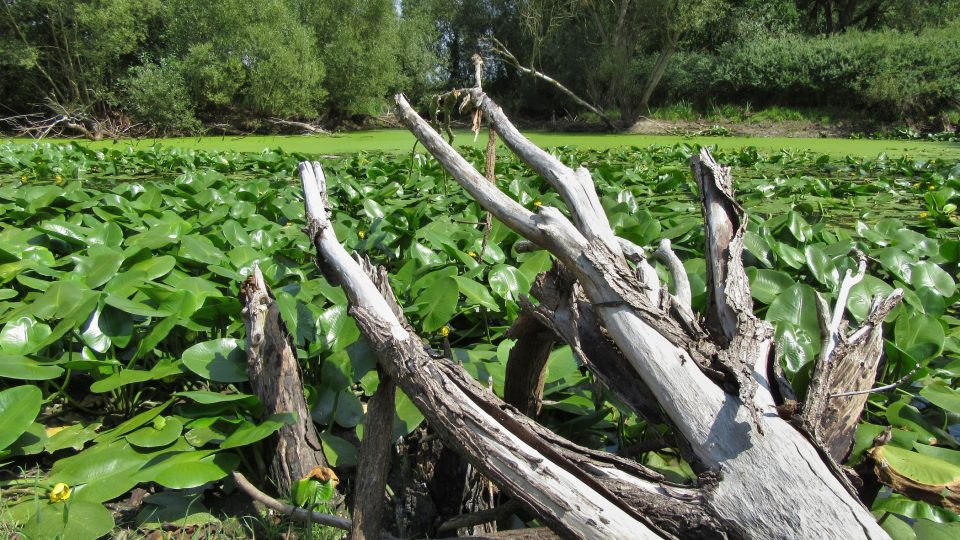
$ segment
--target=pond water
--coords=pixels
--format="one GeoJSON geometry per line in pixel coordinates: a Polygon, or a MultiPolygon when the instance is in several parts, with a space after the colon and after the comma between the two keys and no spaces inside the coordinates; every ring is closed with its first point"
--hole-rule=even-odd
{"type": "MultiPolygon", "coordinates": [[[[893,158],[906,155],[925,158],[960,159],[960,143],[918,141],[817,138],[709,137],[689,137],[665,135],[596,134],[531,131],[526,133],[538,146],[549,147],[568,145],[584,149],[603,149],[632,146],[671,145],[681,142],[690,144],[715,145],[724,149],[736,149],[752,146],[764,151],[776,151],[781,149],[806,150],[838,157],[849,155],[873,158],[885,152],[893,158]]],[[[92,142],[72,140],[94,148],[113,147],[117,145],[128,145],[140,148],[148,148],[156,144],[172,147],[249,152],[258,152],[268,149],[282,149],[287,152],[327,154],[345,154],[363,151],[408,152],[413,149],[414,137],[403,128],[351,132],[331,135],[289,136],[212,136],[181,138],[153,138],[92,142]]],[[[461,131],[456,134],[455,145],[481,146],[486,144],[486,134],[482,133],[476,142],[471,132],[461,131]]],[[[31,139],[13,139],[14,142],[29,143],[31,139]]],[[[65,142],[51,139],[47,142],[65,142]]]]}

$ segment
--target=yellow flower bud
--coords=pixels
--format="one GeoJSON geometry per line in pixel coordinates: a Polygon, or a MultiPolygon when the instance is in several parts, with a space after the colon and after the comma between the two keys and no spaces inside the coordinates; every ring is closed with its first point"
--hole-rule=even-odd
{"type": "Polygon", "coordinates": [[[66,484],[61,482],[54,485],[49,494],[50,501],[54,503],[67,501],[70,497],[71,493],[71,488],[66,484]]]}
{"type": "Polygon", "coordinates": [[[922,219],[924,219],[928,217],[928,212],[924,211],[922,212],[920,212],[919,217],[922,219]]]}
{"type": "Polygon", "coordinates": [[[360,239],[364,239],[366,235],[366,232],[363,230],[359,230],[357,234],[360,239]]]}
{"type": "Polygon", "coordinates": [[[474,251],[469,251],[467,255],[473,258],[477,257],[477,253],[474,251]]]}
{"type": "Polygon", "coordinates": [[[535,207],[540,207],[542,206],[542,202],[539,200],[535,200],[533,203],[535,207]]]}
{"type": "Polygon", "coordinates": [[[448,337],[450,333],[450,328],[445,325],[440,329],[440,333],[442,337],[448,337]]]}

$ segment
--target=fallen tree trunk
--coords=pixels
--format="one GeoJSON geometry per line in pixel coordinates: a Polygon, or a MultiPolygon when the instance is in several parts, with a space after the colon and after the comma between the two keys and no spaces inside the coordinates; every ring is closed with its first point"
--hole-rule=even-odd
{"type": "MultiPolygon", "coordinates": [[[[769,324],[756,318],[741,257],[747,216],[734,199],[730,170],[717,164],[706,150],[691,160],[700,189],[707,241],[708,307],[699,317],[692,313],[686,275],[667,241],[655,253],[673,275],[674,293],[661,286],[642,249],[614,236],[586,169],[571,170],[523,137],[479,87],[468,91],[472,106],[483,112],[505,144],[561,194],[571,218],[547,205],[532,213],[491,184],[398,96],[397,115],[416,137],[482,206],[530,242],[549,251],[577,283],[574,299],[546,308],[540,319],[560,337],[576,347],[589,366],[625,402],[642,414],[663,413],[701,473],[699,486],[677,486],[632,461],[574,445],[513,410],[455,365],[434,354],[405,322],[383,275],[349,257],[337,240],[328,219],[325,183],[319,163],[302,163],[300,168],[310,233],[324,267],[339,278],[350,300],[352,313],[384,369],[410,397],[441,437],[502,489],[559,533],[569,537],[653,538],[884,538],[888,537],[857,498],[836,461],[839,447],[848,449],[853,435],[848,428],[825,444],[823,435],[833,426],[852,426],[862,409],[862,399],[831,407],[818,405],[788,419],[779,417],[772,378],[773,332],[769,324]],[[607,346],[582,347],[580,341],[593,328],[611,341],[607,346]],[[598,359],[612,348],[621,360],[598,359]],[[642,384],[646,389],[639,398],[629,399],[642,384]]],[[[878,358],[882,318],[899,302],[899,291],[875,302],[866,323],[848,338],[839,325],[831,335],[845,346],[825,349],[817,381],[811,383],[816,402],[871,383],[876,373],[851,379],[849,366],[878,358]]],[[[834,311],[842,316],[844,301],[834,311]]]]}

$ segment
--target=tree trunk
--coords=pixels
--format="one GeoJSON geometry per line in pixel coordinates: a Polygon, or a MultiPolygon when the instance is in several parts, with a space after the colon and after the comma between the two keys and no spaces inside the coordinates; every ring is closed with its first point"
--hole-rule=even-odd
{"type": "Polygon", "coordinates": [[[649,112],[649,104],[653,94],[665,73],[671,59],[676,50],[677,41],[680,37],[669,36],[649,76],[643,92],[640,104],[640,110],[644,112],[649,112]]]}
{"type": "MultiPolygon", "coordinates": [[[[568,300],[556,306],[544,305],[543,321],[557,321],[556,334],[581,352],[601,380],[619,381],[610,388],[634,409],[644,409],[643,400],[627,399],[643,386],[647,408],[665,415],[701,473],[698,485],[675,485],[635,462],[572,444],[512,409],[454,364],[433,355],[405,321],[381,272],[363,266],[348,255],[336,238],[327,215],[325,182],[319,163],[301,163],[300,170],[307,210],[308,230],[325,266],[341,279],[359,327],[378,356],[381,366],[413,401],[445,442],[560,535],[581,538],[884,538],[888,537],[858,499],[821,438],[824,426],[851,425],[862,410],[856,403],[811,409],[788,421],[779,416],[772,386],[773,334],[771,326],[753,316],[749,286],[741,258],[747,216],[733,197],[731,170],[717,164],[707,150],[692,158],[692,168],[700,189],[707,241],[708,307],[699,317],[692,313],[685,272],[666,241],[655,254],[666,263],[676,285],[674,295],[661,286],[642,249],[614,236],[586,168],[572,170],[522,136],[493,101],[477,88],[469,90],[470,102],[484,113],[507,146],[561,194],[571,218],[546,205],[531,213],[490,183],[417,115],[402,96],[397,96],[397,116],[466,190],[495,217],[540,248],[548,249],[576,283],[568,300]],[[582,329],[594,326],[611,341],[607,347],[581,346],[582,329]],[[620,353],[620,362],[597,361],[610,348],[620,353]],[[570,313],[595,313],[593,321],[582,321],[570,313]]],[[[853,384],[846,363],[876,357],[883,316],[900,300],[898,292],[875,302],[867,323],[848,337],[842,325],[830,334],[846,345],[828,350],[819,361],[830,365],[812,385],[823,403],[838,394],[837,389],[867,384],[859,378],[853,384]]],[[[846,429],[830,447],[849,445],[851,433],[846,429]]],[[[842,316],[843,302],[834,311],[842,316]]]]}
{"type": "Polygon", "coordinates": [[[271,440],[276,445],[269,468],[269,481],[282,496],[287,496],[293,483],[308,476],[314,467],[327,467],[321,444],[305,400],[298,361],[287,330],[281,319],[278,306],[258,267],[254,266],[252,275],[242,284],[240,293],[247,338],[247,373],[255,393],[263,404],[266,415],[293,412],[296,422],[283,426],[271,440]]]}

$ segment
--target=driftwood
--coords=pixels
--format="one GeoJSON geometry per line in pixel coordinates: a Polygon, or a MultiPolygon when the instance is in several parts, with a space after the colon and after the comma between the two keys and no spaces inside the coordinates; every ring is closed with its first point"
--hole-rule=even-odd
{"type": "Polygon", "coordinates": [[[251,274],[241,287],[241,302],[244,306],[242,311],[247,337],[247,373],[256,394],[265,408],[265,414],[294,413],[295,422],[283,426],[271,440],[275,447],[269,467],[269,479],[281,495],[287,496],[293,483],[308,476],[313,468],[327,466],[322,450],[321,442],[315,428],[305,399],[297,356],[272,293],[266,284],[259,268],[255,265],[251,274]]]}
{"type": "MultiPolygon", "coordinates": [[[[631,460],[571,444],[510,407],[459,367],[433,352],[408,326],[380,271],[352,259],[338,241],[328,217],[325,180],[319,163],[300,164],[309,231],[324,268],[338,277],[350,301],[351,312],[385,372],[410,397],[442,439],[507,494],[561,536],[583,538],[884,538],[888,537],[854,493],[837,460],[853,439],[848,428],[833,436],[833,427],[854,425],[863,401],[835,395],[872,384],[874,374],[864,375],[858,366],[877,366],[882,317],[899,301],[899,291],[876,301],[865,324],[849,335],[831,321],[829,338],[837,344],[820,357],[809,405],[787,419],[779,417],[771,325],[754,317],[749,287],[741,258],[747,216],[734,198],[730,169],[717,164],[706,149],[691,160],[700,191],[706,232],[708,306],[701,315],[692,312],[685,272],[667,242],[651,254],[664,263],[674,279],[673,294],[660,284],[644,250],[614,236],[586,168],[571,169],[524,138],[479,87],[465,91],[469,103],[486,117],[503,142],[560,193],[571,217],[547,205],[530,212],[485,179],[411,108],[403,96],[397,96],[397,116],[469,194],[498,219],[539,248],[548,249],[569,276],[542,293],[567,291],[527,311],[558,338],[569,343],[585,363],[620,399],[641,414],[661,417],[673,426],[680,446],[701,473],[697,485],[677,485],[631,460]]],[[[535,413],[536,403],[523,402],[524,410],[535,413]]],[[[842,298],[832,318],[842,318],[842,298]]]]}
{"type": "Polygon", "coordinates": [[[271,118],[267,121],[275,125],[298,130],[301,134],[320,135],[332,135],[329,131],[317,125],[310,123],[284,119],[278,118],[271,118]]]}

